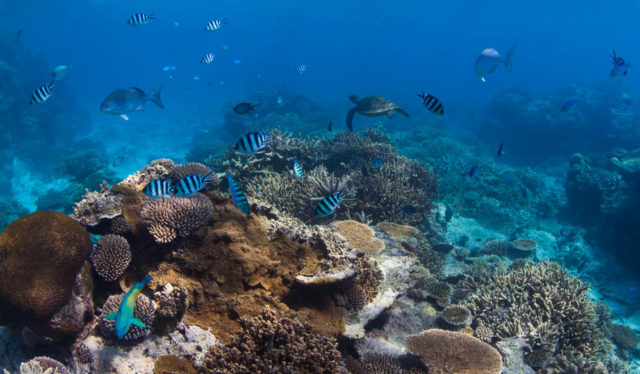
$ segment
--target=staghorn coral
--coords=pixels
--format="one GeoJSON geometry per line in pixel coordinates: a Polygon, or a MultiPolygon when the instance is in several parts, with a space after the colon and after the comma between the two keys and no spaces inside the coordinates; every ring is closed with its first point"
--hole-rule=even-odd
{"type": "Polygon", "coordinates": [[[339,231],[341,235],[347,238],[350,246],[355,249],[367,253],[378,253],[385,248],[385,244],[374,236],[374,230],[364,224],[353,220],[348,220],[346,221],[339,221],[334,224],[339,231]]]}
{"type": "Polygon", "coordinates": [[[518,335],[525,336],[530,350],[538,352],[544,348],[554,355],[572,352],[579,353],[589,359],[601,352],[601,334],[596,325],[596,316],[593,309],[593,303],[585,296],[589,287],[553,263],[547,262],[537,264],[528,264],[505,273],[503,269],[487,275],[471,297],[467,305],[474,315],[474,323],[483,325],[491,329],[497,338],[502,339],[518,335]]]}
{"type": "Polygon", "coordinates": [[[20,374],[71,374],[71,371],[64,366],[63,364],[56,360],[45,356],[38,356],[25,363],[21,363],[20,368],[20,374]]]}
{"type": "Polygon", "coordinates": [[[81,200],[74,205],[72,218],[81,224],[87,226],[97,226],[103,219],[111,219],[122,214],[122,196],[115,193],[107,186],[106,182],[102,184],[100,192],[85,190],[85,194],[81,200]]]}
{"type": "Polygon", "coordinates": [[[240,323],[242,330],[227,346],[213,346],[206,357],[206,368],[213,373],[247,373],[251,372],[305,373],[336,373],[340,366],[341,356],[337,349],[337,342],[333,339],[316,334],[311,331],[311,326],[281,315],[270,309],[265,309],[260,315],[251,319],[241,318],[240,323]]]}
{"type": "Polygon", "coordinates": [[[410,335],[406,340],[406,347],[408,351],[419,356],[422,362],[427,365],[431,374],[500,374],[503,368],[501,356],[496,349],[478,339],[466,334],[437,329],[425,330],[417,335],[410,335]]]}
{"type": "Polygon", "coordinates": [[[381,230],[387,234],[392,236],[395,238],[400,240],[405,239],[409,239],[417,235],[420,231],[416,228],[412,226],[405,225],[401,225],[391,222],[379,222],[376,226],[381,230]]]}
{"type": "Polygon", "coordinates": [[[365,374],[395,374],[403,372],[401,367],[399,363],[395,357],[388,354],[378,353],[366,353],[361,359],[363,366],[365,374]]]}
{"type": "Polygon", "coordinates": [[[632,330],[626,326],[614,323],[609,325],[608,329],[611,335],[611,338],[614,344],[619,348],[625,350],[635,349],[638,344],[638,335],[632,330]]]}
{"type": "Polygon", "coordinates": [[[468,308],[462,305],[449,305],[444,308],[441,314],[443,320],[450,325],[455,326],[468,326],[471,322],[471,313],[468,308]]]}
{"type": "Polygon", "coordinates": [[[609,374],[609,372],[604,364],[596,360],[587,359],[579,354],[569,353],[566,355],[560,355],[554,358],[554,362],[537,372],[543,374],[609,374]]]}
{"type": "MultiPolygon", "coordinates": [[[[130,326],[128,331],[122,339],[125,341],[132,341],[146,337],[150,334],[155,317],[156,306],[154,302],[142,293],[137,296],[134,312],[134,316],[144,322],[147,327],[143,328],[133,325],[130,326]]],[[[117,311],[125,295],[123,292],[121,294],[109,296],[102,308],[100,316],[100,330],[105,337],[116,340],[114,321],[103,318],[109,314],[117,311]]]]}
{"type": "Polygon", "coordinates": [[[129,265],[132,256],[129,244],[126,239],[120,236],[112,234],[108,234],[100,238],[95,246],[91,255],[90,260],[97,274],[105,281],[110,282],[119,279],[129,265]]]}
{"type": "Polygon", "coordinates": [[[168,243],[179,237],[186,237],[194,230],[207,223],[212,217],[213,204],[206,196],[197,192],[194,196],[187,198],[176,197],[169,199],[164,199],[149,201],[142,207],[141,214],[141,221],[147,228],[157,243],[168,243]]]}

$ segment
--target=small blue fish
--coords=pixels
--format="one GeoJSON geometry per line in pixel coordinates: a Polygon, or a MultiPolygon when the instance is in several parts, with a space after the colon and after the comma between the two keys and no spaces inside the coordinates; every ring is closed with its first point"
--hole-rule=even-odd
{"type": "Polygon", "coordinates": [[[173,187],[171,185],[171,180],[162,178],[157,178],[148,183],[143,189],[143,193],[147,196],[153,199],[164,198],[170,198],[173,191],[173,187]]]}
{"type": "Polygon", "coordinates": [[[616,55],[615,49],[613,49],[613,53],[611,57],[612,57],[613,66],[612,70],[610,74],[610,77],[615,77],[623,75],[623,76],[627,76],[628,70],[630,66],[630,64],[624,61],[625,60],[621,57],[616,55]]]}
{"type": "Polygon", "coordinates": [[[302,168],[297,159],[296,157],[294,160],[293,166],[294,176],[295,174],[296,178],[301,179],[303,176],[303,172],[302,168]]]}
{"type": "Polygon", "coordinates": [[[270,135],[259,132],[250,132],[241,137],[237,142],[234,148],[234,151],[252,155],[258,151],[266,146],[267,141],[271,139],[270,135]]]}
{"type": "Polygon", "coordinates": [[[146,324],[134,316],[135,308],[138,296],[147,283],[153,278],[148,274],[142,281],[134,285],[125,295],[121,303],[117,312],[113,312],[103,317],[105,319],[114,321],[116,335],[120,340],[126,335],[131,325],[132,325],[142,328],[146,328],[146,324]]]}
{"type": "Polygon", "coordinates": [[[235,59],[234,58],[233,63],[237,65],[242,63],[243,62],[239,59],[235,59]]]}
{"type": "Polygon", "coordinates": [[[562,105],[561,110],[561,111],[566,113],[567,112],[571,110],[576,103],[578,101],[574,99],[569,99],[562,105]]]}
{"type": "Polygon", "coordinates": [[[214,62],[215,56],[213,53],[207,53],[200,59],[200,63],[203,64],[210,64],[214,62]]]}
{"type": "Polygon", "coordinates": [[[307,69],[307,65],[303,64],[298,64],[295,69],[295,71],[299,74],[303,74],[307,69]]]}
{"type": "Polygon", "coordinates": [[[330,195],[322,199],[317,205],[315,211],[317,217],[325,217],[330,215],[334,213],[341,204],[344,193],[343,191],[330,195]]]}
{"type": "Polygon", "coordinates": [[[215,180],[208,178],[213,174],[213,170],[207,174],[203,176],[199,173],[183,177],[184,178],[180,179],[175,187],[176,191],[175,190],[176,196],[184,197],[188,197],[192,196],[199,191],[205,188],[207,183],[211,183],[215,180]]]}
{"type": "Polygon", "coordinates": [[[370,165],[374,167],[375,168],[379,168],[384,164],[385,160],[380,158],[374,158],[371,162],[370,160],[370,165]]]}
{"type": "Polygon", "coordinates": [[[466,181],[470,181],[470,180],[475,178],[479,175],[483,168],[483,165],[479,166],[475,165],[477,166],[473,166],[469,171],[462,174],[462,176],[464,176],[466,181]]]}
{"type": "Polygon", "coordinates": [[[250,209],[248,201],[245,194],[234,180],[229,172],[226,173],[229,186],[229,191],[234,202],[236,206],[239,209],[248,216],[250,216],[250,209]]]}
{"type": "Polygon", "coordinates": [[[499,157],[503,155],[504,153],[504,143],[502,142],[499,147],[497,153],[497,157],[499,157]]]}

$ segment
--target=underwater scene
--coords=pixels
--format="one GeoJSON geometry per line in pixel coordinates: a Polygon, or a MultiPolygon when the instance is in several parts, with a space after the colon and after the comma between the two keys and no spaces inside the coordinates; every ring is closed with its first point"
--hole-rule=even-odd
{"type": "Polygon", "coordinates": [[[0,201],[0,374],[134,373],[439,374],[640,374],[640,61],[640,1],[525,1],[239,0],[146,1],[138,0],[0,0],[0,201]]]}

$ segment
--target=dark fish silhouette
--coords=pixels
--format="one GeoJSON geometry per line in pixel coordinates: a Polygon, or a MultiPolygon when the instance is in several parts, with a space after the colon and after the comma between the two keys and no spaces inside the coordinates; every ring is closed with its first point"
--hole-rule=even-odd
{"type": "Polygon", "coordinates": [[[504,143],[502,142],[499,147],[497,152],[497,156],[499,157],[504,154],[504,143]]]}
{"type": "Polygon", "coordinates": [[[443,115],[444,111],[443,106],[439,99],[434,96],[430,94],[425,95],[424,90],[422,90],[422,93],[417,95],[419,97],[423,99],[423,104],[427,109],[429,111],[434,114],[439,115],[443,115]]]}
{"type": "Polygon", "coordinates": [[[332,121],[329,121],[328,127],[328,131],[331,132],[332,132],[332,121]]]}
{"type": "Polygon", "coordinates": [[[463,175],[466,181],[470,181],[472,179],[476,178],[480,173],[483,167],[484,166],[479,166],[475,165],[477,166],[473,166],[469,171],[462,174],[463,175]]]}
{"type": "Polygon", "coordinates": [[[561,110],[563,112],[567,112],[573,108],[577,101],[575,99],[571,99],[569,100],[568,100],[562,105],[561,110]]]}
{"type": "Polygon", "coordinates": [[[16,34],[16,38],[19,38],[22,34],[24,30],[21,29],[17,31],[16,34]]]}
{"type": "Polygon", "coordinates": [[[243,102],[236,105],[235,105],[233,109],[236,114],[242,115],[250,113],[255,111],[255,107],[260,104],[254,104],[243,102]]]}

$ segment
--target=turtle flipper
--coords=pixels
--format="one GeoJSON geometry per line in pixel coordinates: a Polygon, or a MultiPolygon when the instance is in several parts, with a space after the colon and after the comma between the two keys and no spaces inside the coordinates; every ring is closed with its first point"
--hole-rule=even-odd
{"type": "Polygon", "coordinates": [[[353,102],[354,104],[358,104],[360,102],[360,98],[356,95],[350,95],[349,98],[349,100],[353,102]]]}
{"type": "Polygon", "coordinates": [[[397,108],[396,111],[401,114],[402,114],[408,118],[411,116],[407,113],[407,112],[400,108],[397,108]]]}
{"type": "Polygon", "coordinates": [[[356,111],[356,108],[352,108],[348,113],[346,119],[346,123],[349,130],[349,131],[353,131],[352,121],[356,111]]]}

